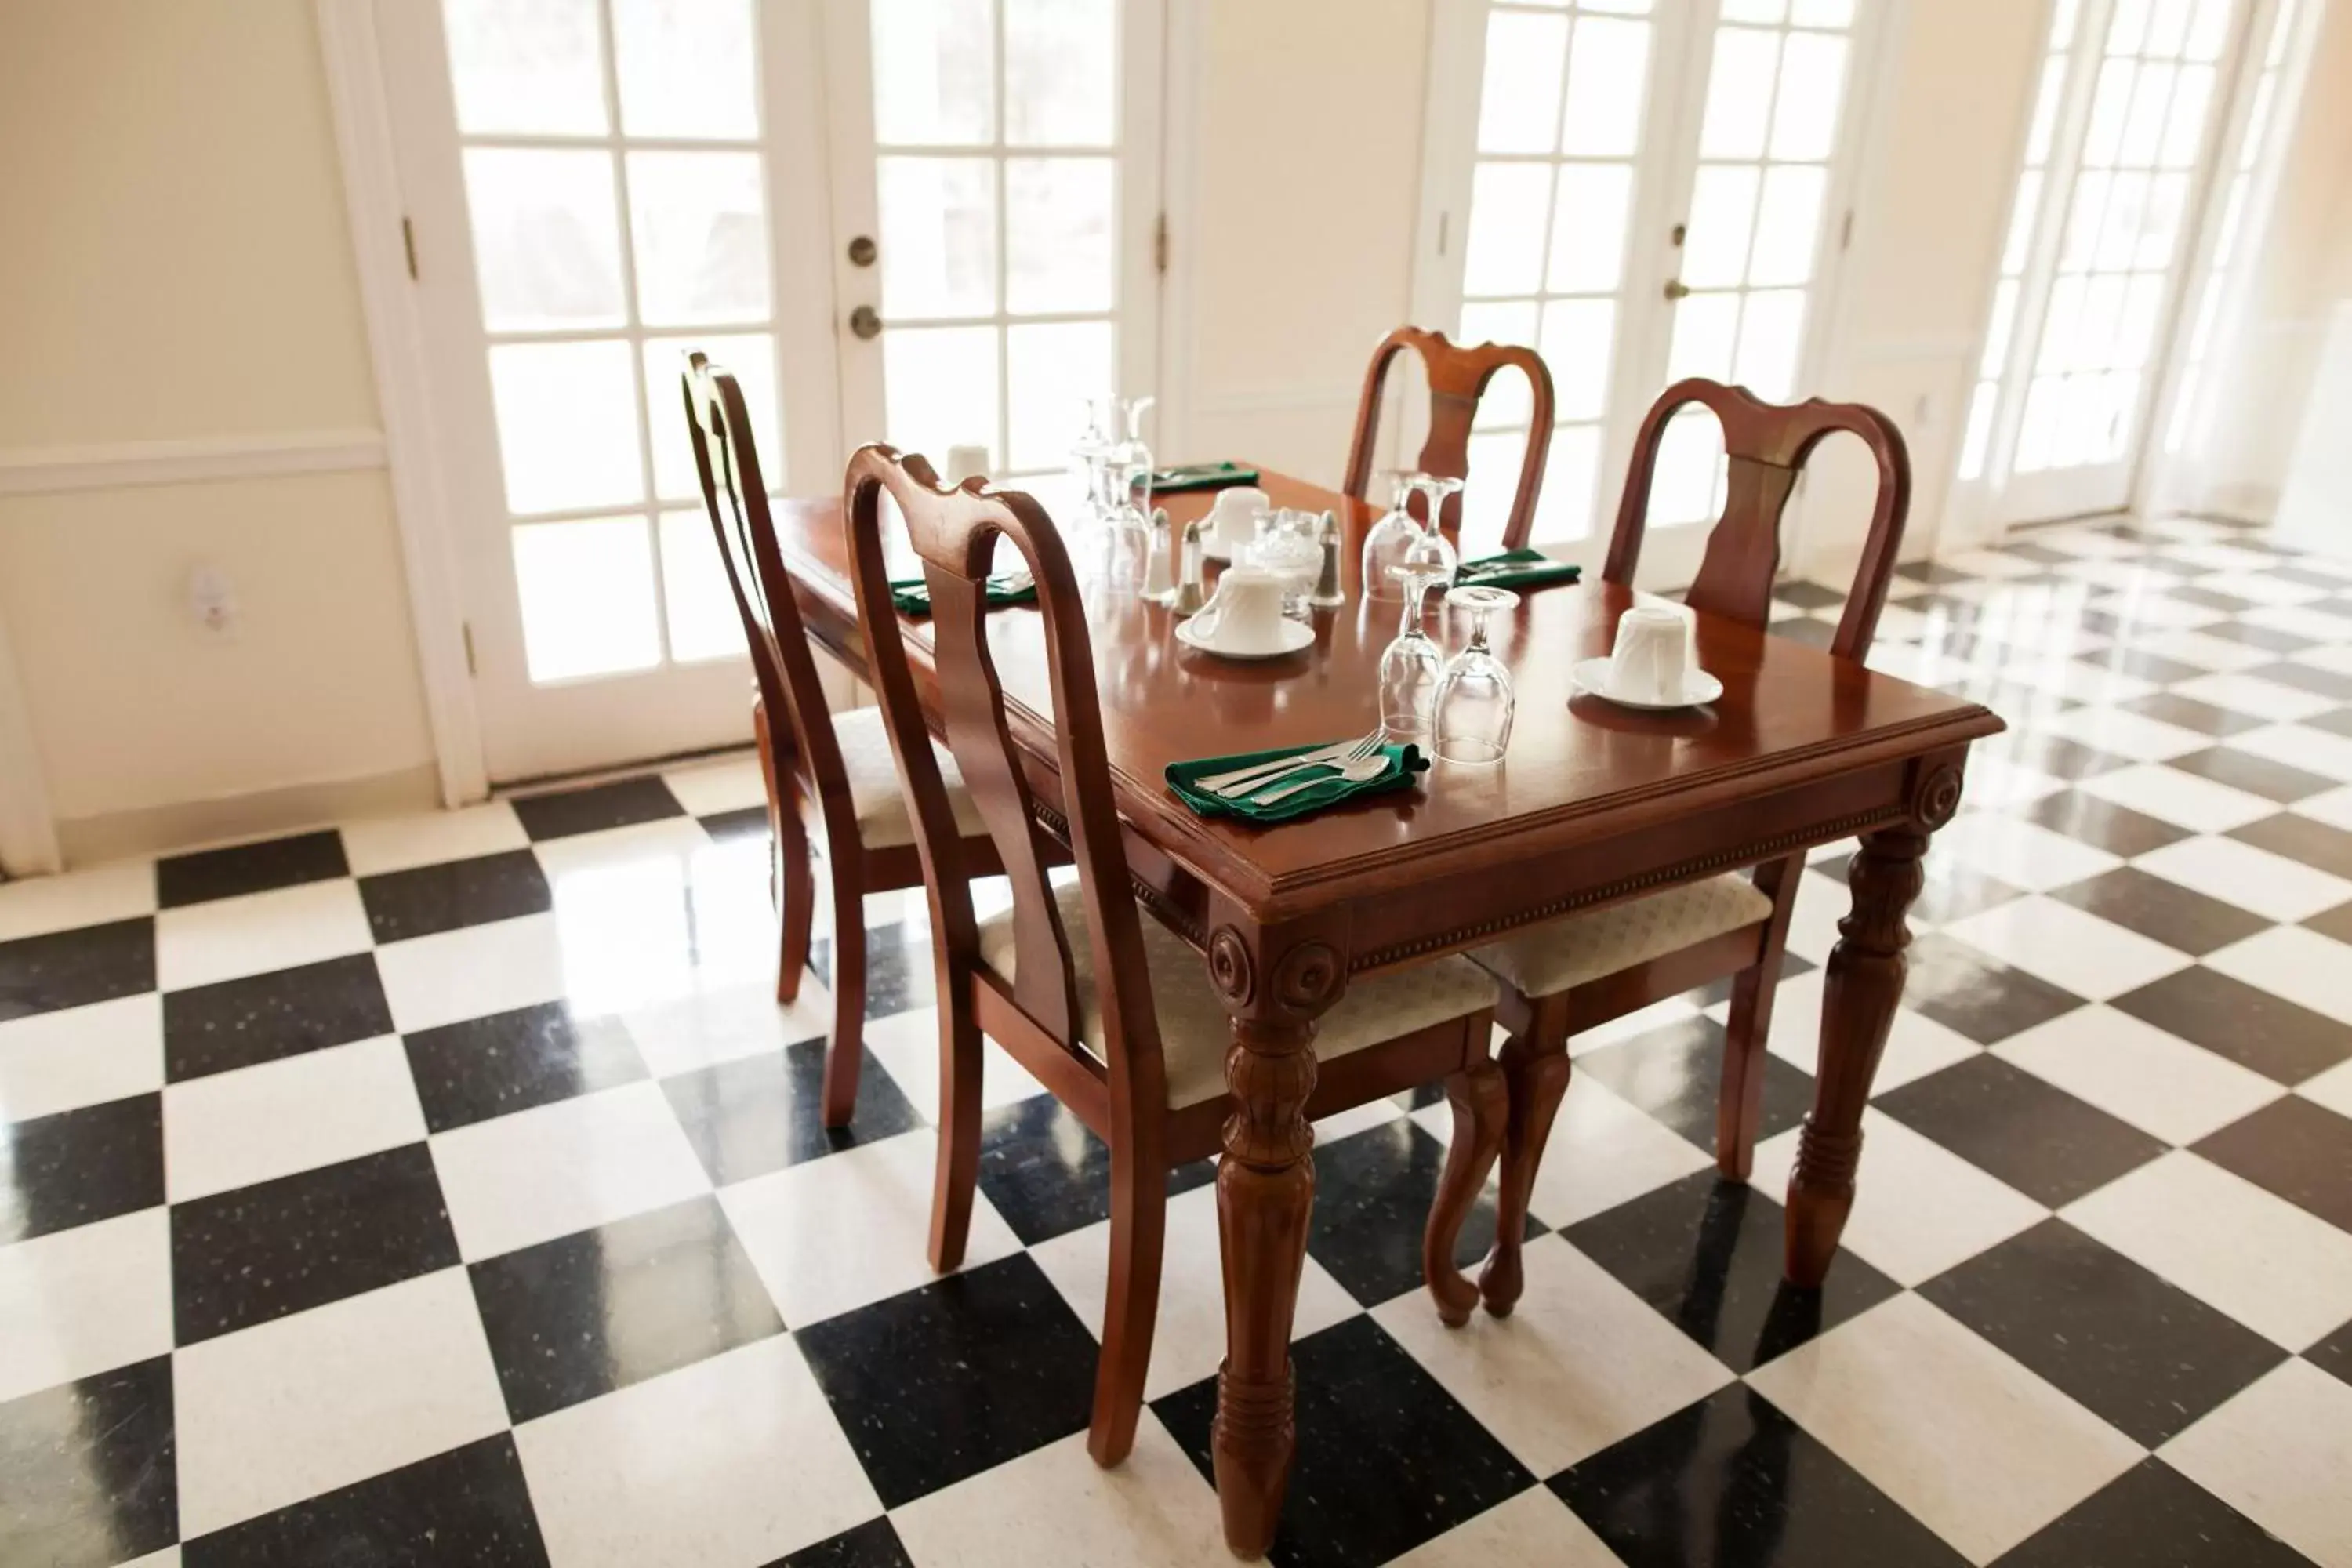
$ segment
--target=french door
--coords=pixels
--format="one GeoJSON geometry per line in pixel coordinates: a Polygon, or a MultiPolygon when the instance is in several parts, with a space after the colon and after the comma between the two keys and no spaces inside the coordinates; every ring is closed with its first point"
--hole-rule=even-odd
{"type": "MultiPolygon", "coordinates": [[[[1663,386],[1689,374],[1738,383],[1775,402],[1808,395],[1823,288],[1842,244],[1856,73],[1868,21],[1852,0],[1441,0],[1416,308],[1441,320],[1458,308],[1458,338],[1535,343],[1554,376],[1558,414],[1534,540],[1568,559],[1599,559],[1638,422],[1663,386]]],[[[1686,582],[1722,497],[1721,433],[1710,416],[1696,411],[1669,427],[1643,563],[1644,581],[1686,582]]],[[[1498,535],[1529,413],[1522,387],[1496,387],[1480,412],[1465,500],[1465,540],[1473,549],[1498,535]]]]}
{"type": "Polygon", "coordinates": [[[781,493],[834,492],[850,447],[877,437],[946,463],[949,446],[978,445],[1001,477],[1057,469],[1076,432],[1084,395],[1149,390],[1156,325],[1150,237],[1156,216],[1158,0],[381,0],[375,10],[435,405],[434,445],[449,505],[487,767],[494,782],[616,763],[748,740],[749,684],[739,625],[699,501],[677,382],[682,353],[699,347],[742,379],[770,483],[781,493]]]}

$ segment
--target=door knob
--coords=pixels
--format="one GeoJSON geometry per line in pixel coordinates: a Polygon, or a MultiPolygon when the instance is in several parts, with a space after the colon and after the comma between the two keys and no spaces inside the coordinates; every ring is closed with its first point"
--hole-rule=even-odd
{"type": "Polygon", "coordinates": [[[1666,280],[1663,290],[1664,299],[1671,302],[1679,300],[1686,297],[1692,292],[1691,289],[1678,279],[1666,280]]]}
{"type": "Polygon", "coordinates": [[[870,236],[859,235],[849,241],[846,249],[847,258],[856,266],[862,268],[872,266],[877,258],[877,251],[876,242],[870,236]]]}
{"type": "Polygon", "coordinates": [[[848,319],[848,325],[853,334],[862,340],[870,340],[878,335],[882,329],[882,321],[873,307],[862,304],[853,310],[848,319]]]}

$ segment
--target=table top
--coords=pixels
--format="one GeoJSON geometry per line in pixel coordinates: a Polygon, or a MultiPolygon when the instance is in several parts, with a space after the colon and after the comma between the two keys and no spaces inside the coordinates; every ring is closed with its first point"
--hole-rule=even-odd
{"type": "MultiPolygon", "coordinates": [[[[1865,669],[1822,650],[1709,616],[1696,616],[1696,662],[1725,683],[1722,697],[1704,709],[1647,714],[1576,692],[1570,672],[1578,660],[1606,654],[1633,590],[1591,579],[1525,592],[1516,610],[1491,617],[1488,640],[1517,685],[1517,717],[1507,759],[1486,768],[1437,763],[1417,788],[1267,828],[1195,816],[1166,789],[1161,772],[1170,762],[1357,736],[1376,725],[1378,659],[1397,629],[1401,603],[1364,600],[1355,588],[1354,545],[1373,510],[1318,487],[1269,473],[1260,481],[1276,505],[1338,510],[1349,525],[1349,605],[1316,614],[1317,643],[1297,655],[1263,662],[1225,661],[1176,643],[1172,617],[1159,605],[1089,594],[1088,609],[1107,746],[1120,812],[1157,847],[1245,902],[1292,901],[1310,894],[1339,898],[1370,876],[1392,882],[1402,866],[1459,868],[1655,824],[1662,814],[1776,792],[1996,733],[2001,721],[1979,704],[1865,669]]],[[[779,502],[775,519],[783,556],[806,609],[837,625],[856,622],[838,500],[779,502]]],[[[1013,606],[990,611],[991,650],[1010,704],[1015,740],[1051,760],[1050,689],[1038,611],[1013,606]]],[[[1433,610],[1428,627],[1449,657],[1467,641],[1468,623],[1454,610],[1433,610]]],[[[1163,498],[1178,523],[1208,510],[1211,494],[1163,498]]],[[[912,652],[929,650],[927,623],[908,620],[912,652]]]]}

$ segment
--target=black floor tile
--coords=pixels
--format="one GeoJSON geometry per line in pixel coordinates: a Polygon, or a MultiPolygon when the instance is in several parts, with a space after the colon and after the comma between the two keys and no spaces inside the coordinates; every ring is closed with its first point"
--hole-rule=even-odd
{"type": "Polygon", "coordinates": [[[0,1126],[0,1246],[160,1205],[165,1198],[161,1095],[151,1092],[0,1126]]]}
{"type": "Polygon", "coordinates": [[[782,1331],[785,1327],[716,1198],[707,1195],[468,1265],[473,1291],[512,1420],[526,1422],[782,1331]]]}
{"type": "Polygon", "coordinates": [[[2298,721],[2302,726],[2352,738],[2352,707],[2340,707],[2323,713],[2307,717],[2298,721]]]}
{"type": "Polygon", "coordinates": [[[165,994],[163,1002],[166,1077],[178,1082],[394,1032],[394,1025],[373,953],[364,952],[165,994]]]}
{"type": "Polygon", "coordinates": [[[500,1433],[188,1542],[181,1553],[184,1568],[306,1568],[320,1564],[404,1563],[505,1568],[547,1563],[548,1559],[512,1436],[500,1433]]]}
{"type": "MultiPolygon", "coordinates": [[[[1974,868],[1950,855],[1937,855],[1932,845],[1925,861],[1923,888],[1906,913],[1908,921],[1942,923],[1956,921],[2025,896],[2024,889],[1974,868]]],[[[1850,883],[1851,852],[1813,863],[1810,868],[1845,885],[1850,883]]]]}
{"type": "Polygon", "coordinates": [[[170,1546],[178,1532],[173,1386],[170,1356],[159,1357],[0,1403],[0,1563],[46,1568],[107,1568],[170,1546]]]}
{"type": "Polygon", "coordinates": [[[2164,1142],[1989,1053],[1973,1057],[1876,1097],[1877,1108],[2028,1195],[2054,1208],[2089,1193],[2168,1151],[2164,1142]]]}
{"type": "MultiPolygon", "coordinates": [[[[909,931],[903,924],[896,922],[867,931],[866,1016],[870,1019],[889,1016],[934,1003],[936,996],[936,978],[933,955],[927,931],[909,931]]],[[[831,938],[820,936],[812,942],[810,964],[812,971],[832,984],[831,938]]]]}
{"type": "Polygon", "coordinates": [[[1097,1357],[1095,1338],[1025,1253],[956,1275],[802,1329],[794,1338],[885,1507],[895,1508],[1086,1427],[1089,1419],[1097,1357]]]}
{"type": "Polygon", "coordinates": [[[851,1124],[838,1131],[823,1126],[821,1100],[825,1041],[817,1038],[664,1079],[662,1088],[687,1135],[717,1185],[729,1185],[839,1150],[888,1137],[921,1125],[921,1120],[887,1072],[870,1059],[862,1066],[851,1124]]]}
{"type": "Polygon", "coordinates": [[[426,1144],[420,1142],[174,1205],[171,1216],[176,1342],[184,1346],[457,1264],[459,1255],[426,1144]]]}
{"type": "Polygon", "coordinates": [[[2286,1084],[2295,1085],[2352,1056],[2352,1027],[2251,984],[2198,964],[2110,1000],[2108,1005],[2286,1084]]]}
{"type": "MultiPolygon", "coordinates": [[[[1724,1026],[1703,1016],[1682,1020],[1576,1058],[1574,1072],[1591,1074],[1614,1092],[1706,1151],[1714,1152],[1726,1034],[1724,1026]]],[[[1814,1100],[1811,1076],[1769,1052],[1764,1053],[1764,1080],[1759,1141],[1801,1124],[1814,1100]]]]}
{"type": "Polygon", "coordinates": [[[360,879],[359,888],[376,942],[390,942],[547,910],[552,902],[549,882],[535,856],[527,848],[427,866],[360,879]]]}
{"type": "MultiPolygon", "coordinates": [[[[1049,1095],[1038,1095],[983,1112],[979,1178],[981,1191],[1025,1246],[1109,1218],[1110,1151],[1070,1111],[1049,1095]]],[[[1171,1196],[1214,1180],[1214,1162],[1203,1159],[1171,1171],[1167,1189],[1171,1196]]]]}
{"type": "MultiPolygon", "coordinates": [[[[1408,1118],[1399,1118],[1316,1148],[1314,1154],[1317,1183],[1307,1243],[1308,1254],[1358,1301],[1369,1307],[1423,1287],[1420,1246],[1427,1215],[1439,1187],[1446,1154],[1444,1145],[1408,1118]]],[[[1457,1264],[1473,1268],[1492,1248],[1495,1217],[1491,1196],[1482,1195],[1465,1220],[1456,1248],[1457,1264]]],[[[1530,1218],[1528,1235],[1543,1234],[1545,1227],[1530,1218]]]]}
{"type": "Polygon", "coordinates": [[[2152,1456],[1996,1561],[1994,1568],[2310,1568],[2306,1558],[2152,1456]]]}
{"type": "Polygon", "coordinates": [[[566,1003],[550,1003],[411,1034],[404,1038],[405,1052],[429,1131],[433,1133],[641,1079],[648,1073],[626,1026],[614,1017],[576,1020],[566,1003]]]}
{"type": "Polygon", "coordinates": [[[2304,1358],[2347,1383],[2352,1384],[2352,1320],[2304,1352],[2304,1358]]]}
{"type": "Polygon", "coordinates": [[[2237,615],[2256,607],[2256,602],[2242,596],[2185,584],[2166,587],[2161,597],[2175,602],[2220,612],[2225,615],[2237,615]]]}
{"type": "Polygon", "coordinates": [[[2199,1154],[2348,1232],[2352,1232],[2352,1121],[2308,1100],[2291,1095],[2279,1099],[2193,1145],[2199,1154]]]}
{"type": "MultiPolygon", "coordinates": [[[[1268,1560],[1279,1568],[1346,1568],[1386,1562],[1524,1491],[1537,1480],[1369,1317],[1358,1317],[1298,1341],[1292,1346],[1297,1444],[1284,1509],[1268,1560]]],[[[1204,1476],[1213,1478],[1210,1429],[1216,1407],[1216,1380],[1212,1377],[1154,1403],[1153,1410],[1204,1476]]]]}
{"type": "Polygon", "coordinates": [[[1791,579],[1776,584],[1771,596],[1780,602],[1810,611],[1842,605],[1848,595],[1840,589],[1808,581],[1791,579]]]}
{"type": "Polygon", "coordinates": [[[646,775],[603,784],[515,798],[511,805],[530,838],[534,842],[687,815],[659,775],[646,775]]]}
{"type": "Polygon", "coordinates": [[[2242,673],[2329,699],[2339,703],[2352,703],[2352,675],[2294,660],[2282,660],[2275,663],[2249,668],[2242,673]]]}
{"type": "Polygon", "coordinates": [[[1550,1486],[1629,1568],[1959,1568],[1967,1561],[1761,1395],[1736,1383],[1553,1477],[1550,1486]]]}
{"type": "Polygon", "coordinates": [[[887,1518],[879,1517],[770,1564],[767,1568],[915,1568],[887,1518]]]}
{"type": "Polygon", "coordinates": [[[350,873],[339,831],[329,829],[276,839],[162,858],[156,867],[159,905],[167,909],[218,899],[343,877],[350,873]]]}
{"type": "Polygon", "coordinates": [[[2227,837],[2342,878],[2352,879],[2352,833],[2293,812],[2282,812],[2231,830],[2227,837]]]}
{"type": "Polygon", "coordinates": [[[1932,933],[1916,938],[1907,949],[1907,975],[1903,998],[1904,1005],[1981,1045],[1993,1045],[2015,1034],[2084,1006],[2084,999],[1947,936],[1932,933]]]}
{"type": "Polygon", "coordinates": [[[2041,731],[2014,729],[1979,743],[1972,750],[2010,761],[2051,777],[2075,781],[2134,765],[2131,758],[2105,752],[2068,737],[2041,731]]]}
{"type": "Polygon", "coordinates": [[[1567,1228],[1567,1239],[1732,1369],[1744,1373],[1895,1295],[1898,1287],[1851,1252],[1839,1252],[1821,1289],[1802,1290],[1785,1283],[1785,1214],[1780,1205],[1750,1187],[1720,1182],[1713,1172],[1704,1170],[1567,1228]]]}
{"type": "Polygon", "coordinates": [[[2195,679],[2210,672],[2202,667],[2160,657],[2120,644],[2078,658],[2077,662],[2136,679],[2167,686],[2195,679]]]}
{"type": "Polygon", "coordinates": [[[2268,1341],[2054,1216],[1922,1285],[1920,1294],[2146,1447],[2158,1447],[2284,1360],[2285,1352],[2268,1341]]]}
{"type": "Polygon", "coordinates": [[[1798,617],[1771,622],[1766,629],[1769,635],[1826,650],[1833,642],[1837,627],[1834,623],[1806,617],[1798,617]]]}
{"type": "Polygon", "coordinates": [[[2189,830],[2155,817],[2079,791],[2068,790],[2050,795],[2022,809],[2019,816],[2043,827],[2127,858],[2142,855],[2193,836],[2189,830]]]}
{"type": "Polygon", "coordinates": [[[157,988],[152,918],[139,918],[0,942],[0,1022],[146,993],[157,988]]]}
{"type": "Polygon", "coordinates": [[[2243,909],[2126,865],[2052,891],[2048,896],[2186,953],[2200,956],[2267,930],[2273,923],[2243,909]]]}
{"type": "MultiPolygon", "coordinates": [[[[1728,1002],[1736,987],[1736,976],[1726,976],[1685,994],[1698,1006],[1705,1007],[1728,1002]]],[[[1780,972],[1780,979],[1784,982],[1814,970],[1819,966],[1798,953],[1783,951],[1780,972]]]]}
{"type": "Polygon", "coordinates": [[[2224,744],[2167,760],[2166,766],[2284,805],[2336,788],[2333,779],[2224,744]]]}
{"type": "Polygon", "coordinates": [[[2200,635],[2217,637],[2281,655],[2292,654],[2315,646],[2317,639],[2272,627],[2229,620],[2197,628],[2200,635]]]}
{"type": "Polygon", "coordinates": [[[1923,560],[1901,563],[1894,568],[1894,575],[1934,587],[1979,581],[1975,574],[1932,561],[1923,560]]]}
{"type": "Polygon", "coordinates": [[[2119,709],[2186,730],[2220,738],[2263,727],[2269,721],[2165,690],[2116,705],[2119,709]]]}
{"type": "Polygon", "coordinates": [[[2300,922],[2304,927],[2337,941],[2352,944],[2352,901],[2348,901],[2300,922]]]}
{"type": "Polygon", "coordinates": [[[715,841],[724,842],[751,837],[765,838],[771,831],[768,811],[763,805],[717,813],[698,819],[715,841]]]}

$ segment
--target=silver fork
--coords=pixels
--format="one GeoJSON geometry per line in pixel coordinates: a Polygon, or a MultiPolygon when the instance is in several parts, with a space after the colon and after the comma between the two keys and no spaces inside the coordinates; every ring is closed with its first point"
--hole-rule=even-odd
{"type": "Polygon", "coordinates": [[[1354,741],[1336,742],[1298,753],[1257,763],[1194,781],[1194,787],[1215,795],[1248,780],[1260,780],[1307,765],[1344,758],[1353,753],[1369,740],[1376,743],[1385,733],[1379,728],[1354,741]]]}
{"type": "Polygon", "coordinates": [[[1269,805],[1323,784],[1336,782],[1353,784],[1365,783],[1380,775],[1390,764],[1388,758],[1376,754],[1350,762],[1340,767],[1335,778],[1317,777],[1285,783],[1283,787],[1267,794],[1253,795],[1251,805],[1259,806],[1269,805]]]}
{"type": "Polygon", "coordinates": [[[1338,755],[1311,756],[1301,759],[1286,759],[1284,765],[1238,784],[1230,784],[1210,792],[1224,799],[1244,798],[1314,768],[1327,767],[1343,771],[1377,754],[1384,740],[1384,731],[1370,731],[1338,755]]]}

